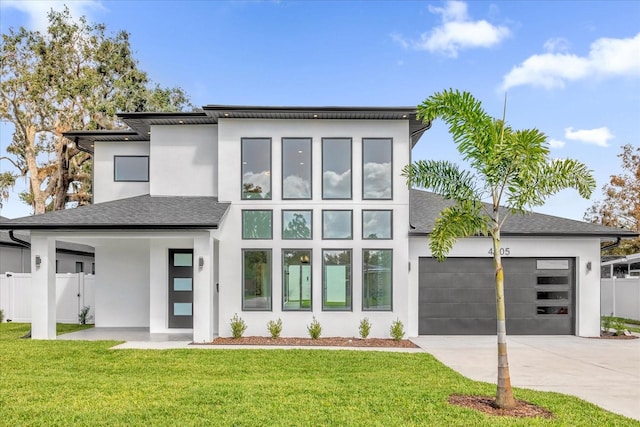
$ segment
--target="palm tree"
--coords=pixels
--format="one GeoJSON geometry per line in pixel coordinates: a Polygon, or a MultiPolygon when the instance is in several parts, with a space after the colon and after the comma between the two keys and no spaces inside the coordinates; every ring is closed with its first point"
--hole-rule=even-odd
{"type": "Polygon", "coordinates": [[[417,161],[405,167],[403,173],[409,185],[431,190],[454,202],[440,213],[430,237],[429,246],[434,257],[443,262],[458,238],[487,234],[492,238],[495,275],[498,357],[498,371],[496,405],[501,408],[512,408],[515,404],[511,387],[507,351],[504,292],[504,277],[500,251],[502,226],[510,214],[523,214],[532,207],[542,205],[548,197],[566,188],[575,188],[583,198],[589,198],[595,187],[595,180],[585,165],[573,159],[550,160],[546,135],[537,129],[515,130],[507,125],[504,118],[498,119],[489,116],[470,93],[448,90],[431,96],[418,106],[418,118],[426,123],[441,118],[449,127],[449,131],[458,150],[474,172],[461,169],[456,164],[446,161],[417,161]]]}

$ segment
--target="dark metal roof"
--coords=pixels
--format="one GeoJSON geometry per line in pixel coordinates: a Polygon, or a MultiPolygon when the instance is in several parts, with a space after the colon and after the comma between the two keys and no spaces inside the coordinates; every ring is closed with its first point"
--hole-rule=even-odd
{"type": "Polygon", "coordinates": [[[148,195],[134,197],[37,215],[0,222],[0,229],[29,230],[156,230],[216,229],[229,207],[229,203],[222,203],[213,197],[152,197],[148,195]]]}
{"type": "Polygon", "coordinates": [[[207,105],[201,111],[187,112],[145,112],[119,113],[118,117],[129,126],[131,130],[79,131],[72,131],[62,134],[67,138],[75,142],[80,149],[89,153],[93,153],[93,144],[98,141],[150,141],[150,130],[152,125],[209,124],[217,124],[219,119],[268,119],[365,120],[409,120],[409,134],[413,147],[431,124],[416,119],[416,107],[295,107],[207,105]]]}
{"type": "MultiPolygon", "coordinates": [[[[613,228],[591,223],[537,213],[530,212],[523,215],[513,215],[508,218],[502,229],[502,236],[548,236],[611,237],[623,237],[632,238],[638,236],[638,233],[626,230],[613,228]]],[[[445,207],[453,205],[452,201],[448,200],[437,194],[420,190],[412,189],[410,195],[410,210],[411,214],[410,223],[413,228],[409,235],[422,236],[430,234],[435,224],[435,220],[445,207]]]]}

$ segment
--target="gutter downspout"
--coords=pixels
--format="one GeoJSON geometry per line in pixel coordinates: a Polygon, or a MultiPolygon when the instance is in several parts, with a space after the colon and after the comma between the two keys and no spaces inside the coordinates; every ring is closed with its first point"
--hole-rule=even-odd
{"type": "Polygon", "coordinates": [[[26,248],[30,248],[31,247],[30,243],[20,239],[14,236],[14,230],[9,230],[9,236],[11,240],[21,245],[26,248]]]}
{"type": "Polygon", "coordinates": [[[622,238],[618,236],[616,242],[613,243],[605,246],[603,247],[601,247],[601,252],[607,250],[612,249],[620,245],[622,238]]]}

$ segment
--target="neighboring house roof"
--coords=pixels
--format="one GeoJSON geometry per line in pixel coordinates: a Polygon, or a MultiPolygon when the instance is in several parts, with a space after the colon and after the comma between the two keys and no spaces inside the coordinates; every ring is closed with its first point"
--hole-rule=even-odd
{"type": "Polygon", "coordinates": [[[288,106],[277,107],[271,106],[244,106],[222,105],[208,105],[203,107],[201,111],[189,112],[155,112],[119,113],[118,117],[129,126],[130,130],[112,130],[70,131],[62,135],[74,142],[81,150],[92,153],[94,143],[98,141],[135,141],[150,142],[150,130],[152,125],[210,124],[217,124],[219,119],[298,119],[323,120],[329,119],[356,120],[409,120],[409,135],[414,146],[425,131],[430,128],[430,123],[424,123],[416,118],[416,107],[318,107],[308,106],[304,107],[288,106]]]}
{"type": "MultiPolygon", "coordinates": [[[[56,243],[56,249],[61,252],[73,253],[91,256],[94,254],[94,248],[90,246],[70,243],[60,241],[56,243]]],[[[23,247],[25,246],[12,240],[9,235],[9,231],[0,230],[0,246],[7,246],[23,247]]],[[[30,235],[28,231],[23,231],[21,232],[15,232],[13,236],[30,244],[30,235]]],[[[0,223],[11,221],[11,219],[0,216],[0,223]]]]}
{"type": "Polygon", "coordinates": [[[215,229],[228,209],[230,203],[222,203],[213,197],[152,197],[148,195],[139,196],[42,214],[19,218],[0,223],[0,229],[61,230],[89,230],[110,229],[131,230],[190,229],[215,229]]]}
{"type": "MultiPolygon", "coordinates": [[[[613,228],[591,223],[537,213],[531,212],[522,215],[513,215],[509,217],[502,227],[501,234],[505,236],[548,236],[615,237],[625,237],[632,238],[638,236],[638,233],[626,230],[613,228]]],[[[431,233],[435,224],[435,220],[443,209],[455,203],[435,193],[412,189],[410,195],[410,221],[412,228],[409,235],[427,235],[431,233]]],[[[508,213],[505,208],[504,214],[508,213]]]]}

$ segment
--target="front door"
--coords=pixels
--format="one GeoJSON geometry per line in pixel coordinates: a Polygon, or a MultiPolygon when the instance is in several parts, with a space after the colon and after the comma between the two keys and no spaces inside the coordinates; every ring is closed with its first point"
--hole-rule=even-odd
{"type": "Polygon", "coordinates": [[[169,283],[168,282],[169,290],[168,297],[169,309],[168,324],[169,328],[193,328],[193,249],[169,249],[169,267],[168,271],[169,283]]]}

